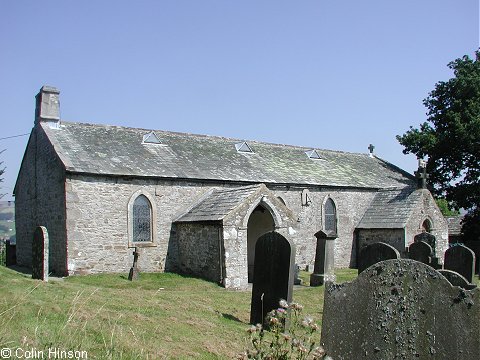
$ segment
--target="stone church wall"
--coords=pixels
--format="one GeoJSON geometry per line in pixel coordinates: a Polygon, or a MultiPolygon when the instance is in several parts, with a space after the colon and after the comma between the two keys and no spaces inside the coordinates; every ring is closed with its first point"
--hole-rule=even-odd
{"type": "Polygon", "coordinates": [[[375,195],[375,191],[349,189],[348,190],[321,188],[310,188],[308,197],[311,202],[307,205],[302,205],[302,191],[306,188],[288,188],[285,187],[272,189],[298,217],[295,236],[297,248],[297,252],[296,263],[302,268],[308,266],[311,271],[313,268],[316,245],[315,233],[324,229],[324,203],[329,197],[335,202],[337,217],[337,227],[338,237],[335,241],[335,267],[346,268],[355,265],[356,250],[354,246],[353,238],[355,229],[363,214],[375,195]]]}
{"type": "MultiPolygon", "coordinates": [[[[141,271],[182,271],[182,266],[177,262],[181,257],[177,246],[181,236],[186,235],[184,229],[179,235],[179,229],[172,226],[172,222],[180,213],[185,212],[200,198],[217,184],[177,181],[159,181],[151,179],[134,179],[69,175],[66,186],[68,231],[69,270],[70,274],[128,271],[133,261],[132,250],[128,248],[128,202],[135,192],[142,190],[154,198],[157,209],[157,231],[154,246],[139,249],[140,256],[138,262],[141,271]]],[[[355,228],[366,208],[373,198],[375,192],[358,190],[318,189],[310,189],[309,196],[310,202],[308,206],[302,205],[302,188],[292,188],[269,186],[276,196],[281,197],[288,207],[298,219],[292,226],[293,233],[287,234],[296,245],[296,263],[303,268],[307,266],[313,269],[316,241],[314,234],[323,228],[323,204],[329,196],[336,203],[338,236],[335,246],[335,267],[348,267],[355,263],[355,249],[352,241],[355,228]]],[[[246,254],[242,246],[241,253],[229,253],[230,258],[224,261],[241,261],[246,254]]],[[[238,233],[244,232],[246,242],[246,229],[240,229],[241,224],[236,224],[238,233]]],[[[228,235],[224,242],[232,241],[228,235]]]]}
{"type": "Polygon", "coordinates": [[[64,174],[60,162],[44,132],[41,127],[36,126],[32,132],[22,163],[17,181],[15,199],[17,246],[17,261],[19,265],[30,267],[32,260],[32,246],[33,234],[37,226],[45,226],[49,234],[50,247],[49,252],[49,272],[59,275],[66,275],[67,271],[66,261],[67,253],[65,241],[66,236],[64,174]]]}
{"type": "Polygon", "coordinates": [[[67,180],[67,217],[69,253],[69,274],[86,273],[115,272],[128,271],[133,262],[132,250],[128,246],[128,203],[133,195],[140,190],[144,192],[154,199],[156,210],[156,232],[153,246],[139,247],[139,254],[138,265],[141,271],[151,272],[177,269],[175,262],[178,256],[178,249],[175,243],[177,236],[176,229],[172,227],[172,222],[179,214],[194,204],[196,200],[209,190],[211,186],[192,183],[169,181],[158,182],[152,179],[134,179],[72,175],[67,180]]]}
{"type": "Polygon", "coordinates": [[[402,256],[406,256],[405,233],[405,229],[359,229],[357,235],[357,241],[358,247],[357,256],[363,248],[374,243],[381,242],[387,243],[397,249],[402,256]]]}
{"type": "Polygon", "coordinates": [[[222,228],[221,223],[213,224],[191,223],[181,223],[176,225],[178,253],[177,265],[179,272],[191,275],[198,276],[211,281],[220,283],[222,279],[223,253],[221,244],[222,238],[222,228]]]}
{"type": "MultiPolygon", "coordinates": [[[[232,287],[239,287],[232,282],[243,282],[246,264],[246,248],[247,230],[240,217],[223,228],[208,226],[182,226],[172,225],[173,220],[188,210],[205,194],[214,187],[232,187],[241,185],[116,177],[106,177],[69,174],[63,187],[63,174],[51,149],[42,138],[38,144],[33,138],[29,145],[17,184],[28,190],[19,192],[16,203],[18,216],[17,224],[19,264],[31,265],[31,238],[36,225],[45,225],[50,233],[51,245],[51,268],[61,275],[66,273],[66,251],[68,247],[68,273],[74,274],[128,271],[133,261],[133,249],[129,248],[128,230],[128,204],[134,194],[143,191],[153,201],[156,208],[156,231],[153,246],[144,246],[138,249],[140,254],[138,265],[141,271],[176,271],[193,273],[218,282],[222,273],[230,279],[232,287]],[[220,261],[220,236],[224,241],[224,245],[229,251],[225,254],[224,265],[220,261]],[[194,261],[188,258],[188,249],[203,254],[194,261]],[[207,241],[197,241],[206,234],[207,241]],[[43,180],[35,185],[34,178],[43,180]],[[207,271],[206,262],[212,267],[207,271]],[[40,204],[52,204],[39,208],[40,204]],[[35,161],[35,147],[38,153],[35,161]]],[[[351,267],[356,265],[357,250],[355,244],[365,244],[380,240],[390,243],[403,253],[409,239],[421,231],[420,226],[427,213],[433,225],[433,232],[441,242],[439,246],[442,252],[446,249],[447,227],[431,196],[425,196],[422,207],[413,215],[406,230],[392,230],[384,229],[355,231],[356,226],[375,195],[374,191],[364,190],[312,187],[308,189],[308,201],[302,200],[305,188],[268,185],[269,189],[291,210],[296,222],[281,230],[296,246],[296,263],[302,268],[313,269],[316,243],[315,232],[324,229],[324,204],[329,197],[334,201],[336,208],[338,237],[335,241],[335,267],[351,267]]]]}

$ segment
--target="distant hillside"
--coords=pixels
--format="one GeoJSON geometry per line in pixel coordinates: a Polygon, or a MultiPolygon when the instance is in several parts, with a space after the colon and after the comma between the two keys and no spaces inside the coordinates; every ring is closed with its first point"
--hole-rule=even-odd
{"type": "Polygon", "coordinates": [[[8,239],[15,236],[15,207],[13,201],[0,201],[0,239],[8,239]]]}

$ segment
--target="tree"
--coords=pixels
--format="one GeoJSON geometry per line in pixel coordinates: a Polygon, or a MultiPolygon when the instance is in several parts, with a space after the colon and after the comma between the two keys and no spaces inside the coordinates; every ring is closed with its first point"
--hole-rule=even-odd
{"type": "Polygon", "coordinates": [[[436,201],[436,203],[440,210],[443,216],[456,216],[460,215],[460,211],[456,209],[452,209],[447,200],[443,198],[437,198],[436,201]]]}
{"type": "Polygon", "coordinates": [[[416,154],[418,158],[427,158],[427,170],[430,176],[429,181],[436,196],[446,199],[451,207],[457,209],[464,208],[467,212],[463,226],[463,232],[471,238],[480,239],[480,49],[475,52],[474,60],[466,55],[449,63],[448,67],[454,71],[454,77],[445,82],[441,81],[436,84],[434,89],[423,102],[427,109],[427,120],[417,128],[411,127],[405,134],[397,136],[397,140],[404,146],[403,152],[416,154]]]}

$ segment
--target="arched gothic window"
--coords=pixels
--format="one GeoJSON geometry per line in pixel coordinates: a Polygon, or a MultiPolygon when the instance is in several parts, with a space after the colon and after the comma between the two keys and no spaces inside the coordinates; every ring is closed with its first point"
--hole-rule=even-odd
{"type": "Polygon", "coordinates": [[[328,198],[325,203],[324,206],[324,228],[326,232],[332,232],[336,233],[337,231],[336,207],[332,199],[328,198]]]}
{"type": "Polygon", "coordinates": [[[153,242],[152,231],[152,208],[151,204],[149,200],[145,195],[141,194],[134,200],[132,210],[132,242],[136,243],[137,242],[153,242]]]}

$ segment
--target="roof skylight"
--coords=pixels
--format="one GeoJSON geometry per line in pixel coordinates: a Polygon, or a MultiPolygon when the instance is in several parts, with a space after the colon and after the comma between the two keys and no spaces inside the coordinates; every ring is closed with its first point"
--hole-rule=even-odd
{"type": "Polygon", "coordinates": [[[247,142],[243,142],[235,144],[235,149],[236,147],[237,152],[246,153],[253,153],[253,151],[249,145],[248,146],[247,142]]]}
{"type": "Polygon", "coordinates": [[[317,160],[322,159],[318,153],[315,149],[311,149],[313,150],[306,151],[305,154],[311,159],[315,159],[317,160]]]}
{"type": "Polygon", "coordinates": [[[157,135],[152,131],[143,136],[143,143],[148,144],[161,144],[161,142],[157,135]]]}

